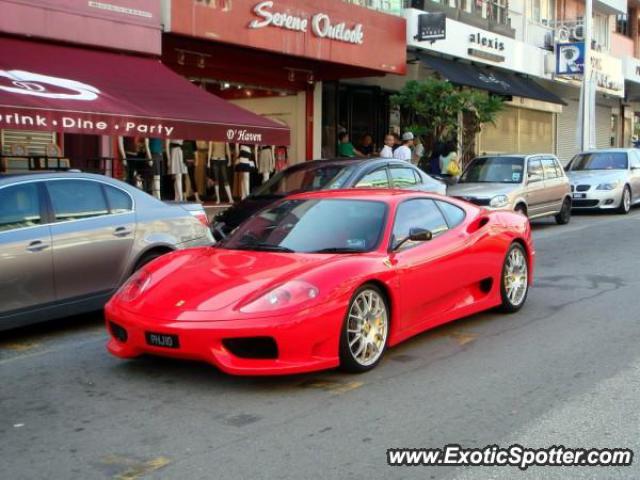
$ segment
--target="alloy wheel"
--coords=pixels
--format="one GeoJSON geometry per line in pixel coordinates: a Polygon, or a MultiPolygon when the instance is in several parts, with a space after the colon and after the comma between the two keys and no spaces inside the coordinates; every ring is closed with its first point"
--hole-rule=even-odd
{"type": "Polygon", "coordinates": [[[514,307],[518,307],[522,305],[526,297],[528,286],[528,270],[527,261],[524,253],[521,248],[516,247],[511,249],[506,259],[503,276],[504,288],[509,303],[514,307]]]}
{"type": "Polygon", "coordinates": [[[363,367],[371,366],[379,360],[385,348],[388,331],[388,314],[385,300],[378,291],[368,288],[360,292],[351,303],[346,324],[348,348],[353,360],[363,367]]]}

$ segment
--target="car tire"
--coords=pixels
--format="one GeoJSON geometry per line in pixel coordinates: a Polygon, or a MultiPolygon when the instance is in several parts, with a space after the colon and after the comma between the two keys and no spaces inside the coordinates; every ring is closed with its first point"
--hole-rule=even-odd
{"type": "Polygon", "coordinates": [[[151,251],[153,252],[148,252],[142,255],[142,256],[135,265],[134,269],[132,273],[136,272],[157,258],[169,252],[155,251],[151,251]]]}
{"type": "Polygon", "coordinates": [[[562,205],[560,212],[555,216],[555,220],[558,225],[565,225],[569,223],[571,218],[571,207],[572,209],[571,200],[565,198],[562,205]]]}
{"type": "Polygon", "coordinates": [[[529,285],[529,268],[527,255],[523,246],[519,243],[512,243],[506,254],[501,272],[500,285],[501,300],[500,311],[507,313],[514,313],[520,310],[524,304],[528,295],[529,285]]]}
{"type": "Polygon", "coordinates": [[[340,341],[339,352],[341,369],[351,373],[362,373],[375,368],[382,358],[387,347],[390,322],[390,311],[387,298],[383,291],[377,286],[372,284],[365,284],[356,290],[351,299],[348,307],[340,334],[340,341]]]}
{"type": "Polygon", "coordinates": [[[523,215],[526,217],[528,217],[528,213],[527,208],[523,203],[516,205],[514,211],[523,215]]]}
{"type": "Polygon", "coordinates": [[[631,209],[631,190],[629,186],[625,185],[621,199],[619,207],[618,205],[617,213],[625,215],[629,213],[631,209]]]}

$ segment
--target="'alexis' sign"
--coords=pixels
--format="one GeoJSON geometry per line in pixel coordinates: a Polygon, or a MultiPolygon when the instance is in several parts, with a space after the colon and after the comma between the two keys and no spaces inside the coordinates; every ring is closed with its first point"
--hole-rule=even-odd
{"type": "Polygon", "coordinates": [[[327,38],[348,43],[360,45],[364,43],[364,32],[363,25],[359,23],[354,25],[350,29],[345,22],[334,24],[330,16],[324,13],[317,13],[310,18],[290,14],[286,12],[282,12],[274,11],[274,2],[269,0],[258,3],[253,10],[254,14],[261,19],[250,21],[249,28],[256,29],[272,26],[283,29],[307,33],[310,28],[314,35],[320,38],[327,38]]]}

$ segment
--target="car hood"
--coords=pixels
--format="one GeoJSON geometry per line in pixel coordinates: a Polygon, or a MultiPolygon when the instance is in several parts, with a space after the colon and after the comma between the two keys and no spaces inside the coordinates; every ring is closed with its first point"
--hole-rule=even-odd
{"type": "MultiPolygon", "coordinates": [[[[122,307],[154,318],[171,319],[191,319],[190,313],[218,312],[227,309],[235,309],[237,305],[268,291],[292,278],[298,278],[305,273],[319,266],[334,262],[345,255],[296,254],[229,250],[209,247],[210,248],[186,250],[170,255],[168,260],[155,263],[150,266],[151,282],[143,294],[133,302],[122,307]]],[[[207,316],[206,320],[217,319],[207,316]]]]}
{"type": "Polygon", "coordinates": [[[571,183],[576,184],[592,184],[610,182],[621,180],[625,178],[626,174],[626,170],[595,170],[591,171],[587,170],[588,171],[568,171],[567,174],[571,183]]]}
{"type": "Polygon", "coordinates": [[[498,195],[508,195],[522,186],[519,184],[489,183],[459,183],[450,187],[447,190],[448,195],[458,197],[465,197],[465,196],[477,198],[491,198],[498,195]]]}

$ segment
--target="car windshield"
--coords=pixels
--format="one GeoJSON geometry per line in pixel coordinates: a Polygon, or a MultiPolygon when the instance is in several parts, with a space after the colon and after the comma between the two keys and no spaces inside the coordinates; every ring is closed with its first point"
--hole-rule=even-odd
{"type": "Polygon", "coordinates": [[[627,154],[623,152],[599,152],[595,153],[577,154],[571,161],[568,170],[573,171],[602,170],[612,170],[619,169],[626,170],[628,167],[628,163],[627,154]]]}
{"type": "Polygon", "coordinates": [[[256,197],[263,196],[283,196],[295,192],[345,188],[346,181],[356,167],[352,165],[328,164],[330,165],[315,164],[312,166],[296,169],[287,169],[277,174],[271,179],[255,191],[252,196],[256,197]]]}
{"type": "Polygon", "coordinates": [[[521,183],[523,179],[524,161],[523,157],[480,157],[473,160],[463,173],[460,179],[460,183],[510,183],[514,184],[521,183]]]}
{"type": "Polygon", "coordinates": [[[311,253],[350,253],[371,251],[376,248],[382,236],[386,220],[387,207],[385,203],[377,201],[342,199],[294,199],[281,201],[274,206],[264,210],[244,223],[226,240],[218,246],[225,249],[242,250],[311,253]]]}

